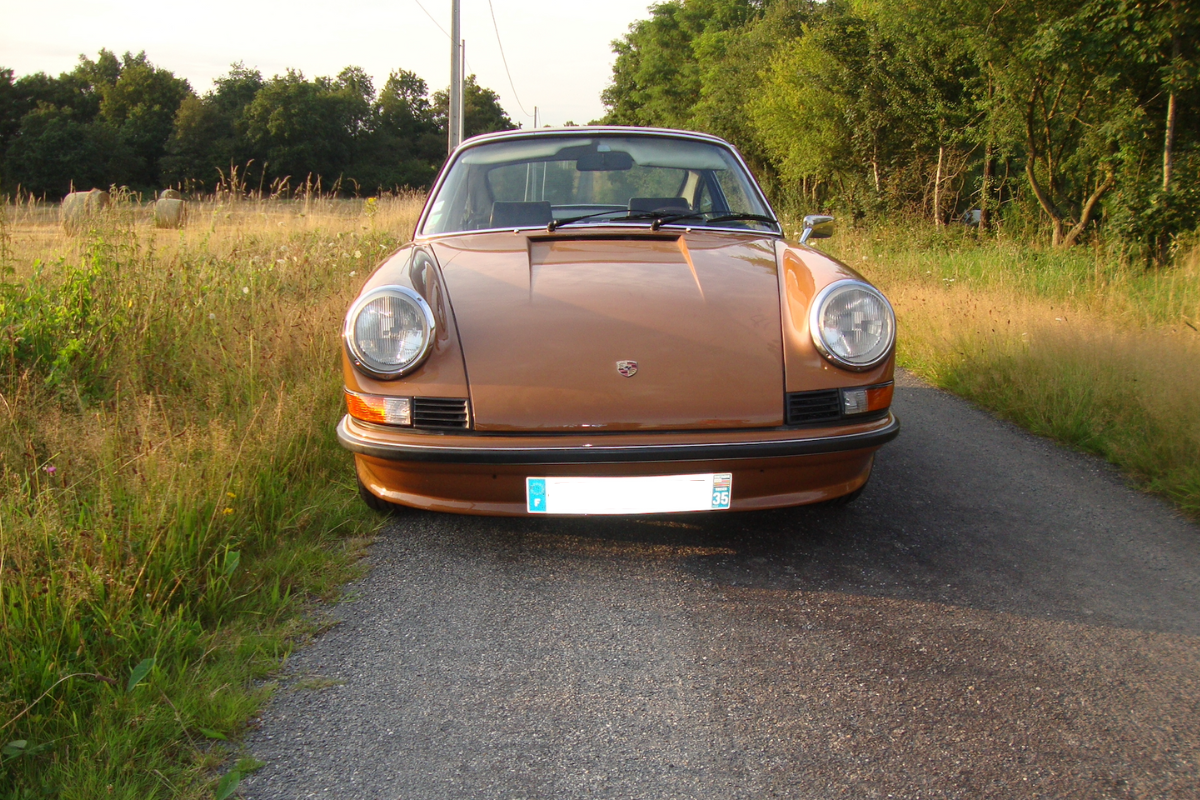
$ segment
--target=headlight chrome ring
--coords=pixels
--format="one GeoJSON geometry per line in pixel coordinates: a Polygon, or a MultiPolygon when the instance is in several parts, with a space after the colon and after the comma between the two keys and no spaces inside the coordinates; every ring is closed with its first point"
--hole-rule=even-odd
{"type": "Polygon", "coordinates": [[[387,284],[367,292],[352,305],[345,319],[343,337],[347,351],[355,367],[373,377],[384,380],[399,378],[413,371],[429,354],[435,337],[436,323],[432,310],[423,297],[409,287],[387,284]]]}
{"type": "Polygon", "coordinates": [[[822,355],[836,366],[853,371],[865,371],[883,362],[892,350],[895,338],[895,315],[887,299],[874,287],[860,280],[844,279],[830,284],[819,292],[811,305],[809,315],[809,327],[814,344],[822,355]]]}

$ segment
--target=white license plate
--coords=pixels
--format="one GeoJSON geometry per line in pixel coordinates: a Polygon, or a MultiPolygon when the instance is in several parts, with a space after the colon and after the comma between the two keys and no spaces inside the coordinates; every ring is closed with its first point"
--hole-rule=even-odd
{"type": "Polygon", "coordinates": [[[720,510],[730,508],[732,477],[730,473],[634,477],[527,477],[527,510],[531,513],[572,514],[642,514],[720,510]]]}

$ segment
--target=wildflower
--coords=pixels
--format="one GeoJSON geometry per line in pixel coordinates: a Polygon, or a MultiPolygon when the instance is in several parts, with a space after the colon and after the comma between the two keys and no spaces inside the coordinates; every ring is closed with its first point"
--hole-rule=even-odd
{"type": "Polygon", "coordinates": [[[207,317],[211,320],[215,320],[216,316],[215,313],[210,313],[207,317]]]}
{"type": "Polygon", "coordinates": [[[362,254],[360,250],[356,250],[354,254],[355,259],[356,258],[361,258],[362,254]]]}
{"type": "Polygon", "coordinates": [[[235,510],[231,507],[225,507],[222,513],[227,516],[233,514],[235,510]]]}
{"type": "Polygon", "coordinates": [[[47,464],[44,468],[45,472],[50,475],[54,475],[57,471],[55,466],[51,464],[47,464]]]}
{"type": "Polygon", "coordinates": [[[237,498],[236,494],[235,494],[231,492],[227,492],[226,494],[229,499],[234,500],[237,498]]]}
{"type": "Polygon", "coordinates": [[[351,271],[349,274],[350,277],[355,277],[356,275],[356,271],[351,271]]]}
{"type": "Polygon", "coordinates": [[[249,292],[249,287],[247,286],[243,286],[241,290],[243,294],[248,294],[249,292]]]}

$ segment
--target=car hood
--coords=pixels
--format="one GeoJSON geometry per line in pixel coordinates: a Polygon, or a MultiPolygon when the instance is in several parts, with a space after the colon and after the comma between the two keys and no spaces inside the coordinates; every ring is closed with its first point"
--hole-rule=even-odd
{"type": "Polygon", "coordinates": [[[442,268],[462,347],[476,431],[686,430],[777,426],[783,423],[784,385],[779,289],[773,239],[755,235],[697,232],[684,234],[561,232],[555,234],[483,233],[441,238],[429,243],[442,268]]]}

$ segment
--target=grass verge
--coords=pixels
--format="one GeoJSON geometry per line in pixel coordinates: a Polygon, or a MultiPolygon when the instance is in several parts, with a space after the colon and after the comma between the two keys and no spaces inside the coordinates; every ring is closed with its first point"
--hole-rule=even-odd
{"type": "Polygon", "coordinates": [[[86,233],[71,238],[25,209],[8,209],[0,246],[0,575],[0,797],[126,798],[211,796],[220,767],[235,753],[228,744],[269,694],[269,685],[260,684],[308,627],[301,612],[312,597],[330,597],[355,573],[357,557],[376,523],[356,499],[351,461],[337,446],[332,429],[340,413],[339,324],[344,309],[375,261],[411,232],[419,200],[396,198],[367,204],[199,206],[185,231],[154,231],[134,205],[118,208],[86,233]]]}
{"type": "Polygon", "coordinates": [[[961,227],[941,231],[916,227],[840,232],[827,249],[881,285],[898,311],[900,364],[929,380],[1037,433],[1100,456],[1120,467],[1136,485],[1169,499],[1193,519],[1200,517],[1200,376],[1200,250],[1182,257],[1174,268],[1154,271],[1128,268],[1110,262],[1101,251],[1054,251],[977,235],[961,227]]]}

